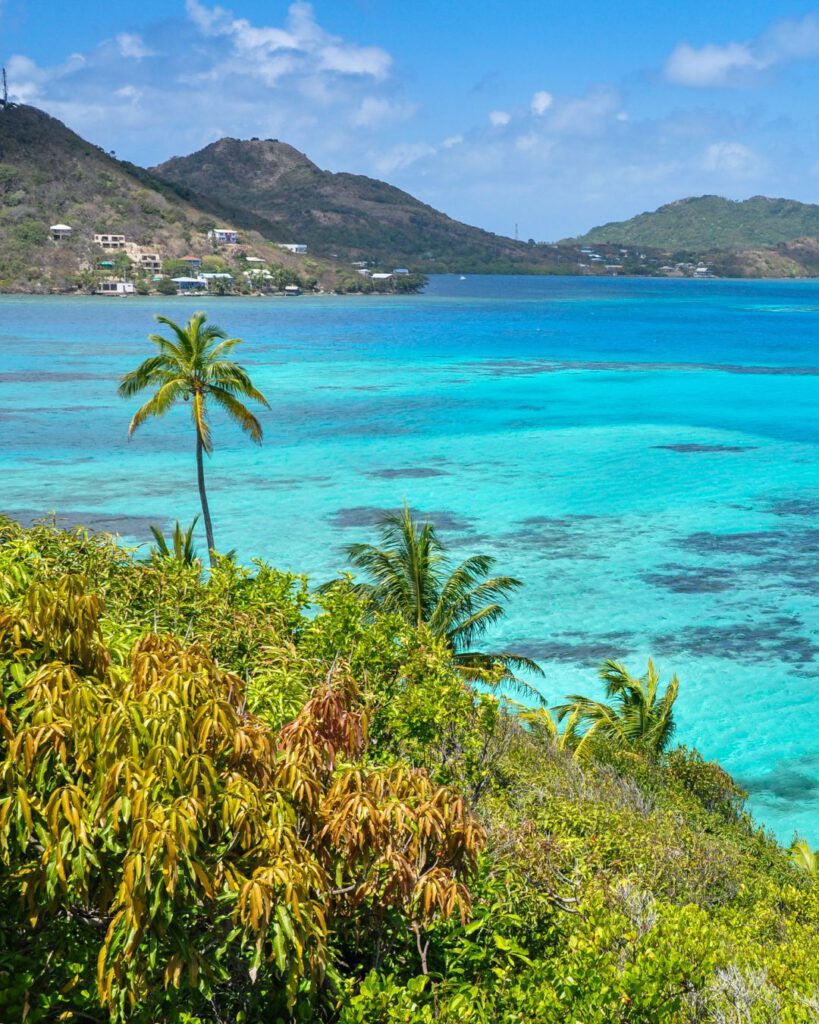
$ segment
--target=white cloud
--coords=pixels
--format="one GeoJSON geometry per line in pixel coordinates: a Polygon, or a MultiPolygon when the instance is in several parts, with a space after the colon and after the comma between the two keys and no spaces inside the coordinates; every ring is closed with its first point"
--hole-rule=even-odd
{"type": "Polygon", "coordinates": [[[698,48],[684,42],[677,45],[666,60],[663,74],[671,83],[700,88],[734,86],[742,84],[751,76],[790,62],[819,57],[819,14],[809,14],[800,19],[783,19],[774,23],[757,39],[742,42],[732,41],[722,45],[708,43],[698,48]]]}
{"type": "Polygon", "coordinates": [[[415,104],[395,102],[385,97],[366,96],[351,117],[351,123],[357,127],[372,129],[404,120],[412,116],[417,108],[415,104]]]}
{"type": "Polygon", "coordinates": [[[761,161],[757,154],[744,144],[733,141],[723,141],[710,144],[706,149],[702,159],[702,166],[707,171],[719,173],[731,177],[743,178],[752,176],[761,169],[761,161]]]}
{"type": "Polygon", "coordinates": [[[515,141],[516,148],[520,151],[525,152],[531,150],[537,145],[538,137],[534,132],[530,132],[523,135],[518,136],[515,141]]]}
{"type": "Polygon", "coordinates": [[[530,104],[532,113],[538,116],[542,115],[553,106],[554,99],[551,93],[542,90],[534,93],[530,104]]]}
{"type": "Polygon", "coordinates": [[[667,59],[664,70],[666,79],[676,84],[698,87],[708,87],[726,85],[737,72],[760,69],[762,65],[752,54],[746,44],[730,43],[724,46],[709,44],[697,49],[686,43],[681,43],[672,52],[667,59]]]}
{"type": "Polygon", "coordinates": [[[86,67],[87,61],[85,56],[74,52],[63,63],[52,68],[42,68],[29,58],[23,55],[12,55],[6,65],[10,98],[16,102],[37,104],[42,100],[51,84],[67,78],[86,67]]]}
{"type": "Polygon", "coordinates": [[[509,124],[511,116],[508,112],[499,110],[493,110],[488,114],[490,124],[495,127],[500,127],[509,124]]]}
{"type": "Polygon", "coordinates": [[[247,18],[235,18],[231,12],[219,6],[209,8],[197,0],[186,0],[186,9],[192,21],[205,35],[223,37],[230,40],[235,58],[247,62],[246,73],[253,73],[272,85],[283,75],[307,64],[317,71],[349,76],[364,76],[380,81],[386,79],[392,64],[392,58],[384,49],[374,46],[359,46],[327,32],[317,24],[311,3],[298,2],[290,5],[284,27],[255,26],[247,18]]]}
{"type": "Polygon", "coordinates": [[[128,100],[133,103],[138,103],[142,97],[142,92],[138,88],[131,84],[118,88],[113,95],[128,100]]]}
{"type": "Polygon", "coordinates": [[[464,134],[457,134],[448,137],[443,140],[442,145],[443,149],[450,149],[464,143],[464,134]]]}
{"type": "Polygon", "coordinates": [[[382,47],[364,45],[323,28],[309,3],[289,3],[281,17],[257,21],[235,15],[232,10],[211,0],[185,0],[186,15],[176,21],[174,53],[166,53],[167,26],[147,23],[140,33],[120,32],[58,65],[40,65],[24,54],[7,60],[11,98],[37,105],[69,123],[74,130],[138,163],[156,163],[176,153],[191,152],[224,135],[281,137],[335,169],[369,170],[373,133],[378,133],[380,152],[400,141],[397,131],[418,109],[391,77],[392,56],[382,47]],[[139,60],[138,79],[127,69],[139,60]]]}
{"type": "Polygon", "coordinates": [[[155,52],[146,47],[141,36],[134,33],[121,33],[116,36],[116,40],[120,54],[124,57],[140,60],[149,57],[156,56],[155,52]]]}
{"type": "Polygon", "coordinates": [[[421,160],[435,155],[436,151],[435,147],[423,142],[416,143],[402,143],[393,147],[379,157],[376,161],[376,167],[379,173],[386,175],[407,168],[421,160]]]}
{"type": "Polygon", "coordinates": [[[613,90],[605,87],[594,90],[583,96],[566,100],[556,105],[549,118],[548,125],[555,132],[572,135],[596,135],[606,131],[620,105],[620,96],[613,90]]]}

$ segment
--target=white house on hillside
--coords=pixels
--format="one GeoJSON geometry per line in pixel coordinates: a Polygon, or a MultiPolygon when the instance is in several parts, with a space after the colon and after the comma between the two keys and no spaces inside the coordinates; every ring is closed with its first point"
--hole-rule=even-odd
{"type": "Polygon", "coordinates": [[[72,231],[72,227],[65,224],[55,224],[50,227],[51,238],[56,241],[70,238],[72,231]]]}
{"type": "Polygon", "coordinates": [[[208,232],[208,236],[215,244],[237,244],[238,238],[237,232],[232,229],[223,228],[221,229],[213,229],[208,232]]]}
{"type": "Polygon", "coordinates": [[[308,250],[307,244],[289,243],[278,243],[278,247],[293,253],[300,254],[306,254],[308,250]]]}

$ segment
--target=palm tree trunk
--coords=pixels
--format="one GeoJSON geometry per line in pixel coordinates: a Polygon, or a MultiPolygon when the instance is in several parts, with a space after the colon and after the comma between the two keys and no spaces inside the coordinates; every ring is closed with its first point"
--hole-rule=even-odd
{"type": "Polygon", "coordinates": [[[202,438],[197,430],[196,455],[199,493],[206,533],[209,559],[212,568],[214,564],[214,553],[215,547],[211,520],[205,486],[202,438]]]}

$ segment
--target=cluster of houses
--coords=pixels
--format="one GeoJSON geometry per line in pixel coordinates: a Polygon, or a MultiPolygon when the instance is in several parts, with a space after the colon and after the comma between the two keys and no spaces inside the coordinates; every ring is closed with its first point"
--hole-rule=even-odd
{"type": "MultiPolygon", "coordinates": [[[[588,246],[581,248],[577,265],[581,270],[595,267],[615,274],[624,270],[623,261],[630,258],[644,265],[650,272],[676,276],[703,277],[712,276],[711,268],[703,262],[696,263],[684,261],[660,265],[660,260],[656,256],[637,251],[633,252],[626,248],[619,248],[615,250],[611,247],[598,245],[596,249],[588,246]]],[[[662,254],[667,259],[669,254],[662,254]]]]}
{"type": "MultiPolygon", "coordinates": [[[[162,279],[162,260],[159,253],[145,250],[135,243],[127,240],[124,234],[109,233],[93,234],[94,244],[107,253],[125,253],[138,272],[153,274],[152,281],[157,282],[162,279]]],[[[190,254],[180,260],[190,270],[190,274],[171,278],[180,293],[206,291],[212,281],[234,282],[234,276],[226,272],[202,273],[202,257],[190,254]]],[[[127,295],[136,293],[133,281],[112,279],[102,280],[95,290],[95,294],[106,295],[127,295]]],[[[264,281],[272,277],[263,258],[254,256],[245,257],[246,269],[243,275],[250,281],[264,281]]],[[[208,231],[208,238],[214,246],[234,246],[238,244],[238,232],[230,228],[215,228],[208,231]]],[[[50,226],[50,238],[57,243],[72,239],[73,229],[70,225],[59,223],[50,226]]],[[[297,254],[307,254],[307,245],[299,243],[279,243],[279,248],[297,254]]],[[[116,267],[115,260],[103,259],[97,264],[102,270],[113,272],[116,267]]],[[[301,293],[297,285],[289,285],[284,288],[285,294],[292,295],[301,293]]]]}
{"type": "Polygon", "coordinates": [[[409,269],[401,267],[394,268],[392,272],[374,272],[369,269],[370,265],[370,261],[362,260],[354,261],[350,264],[355,267],[358,274],[373,281],[384,281],[389,280],[396,276],[409,275],[409,269]]]}

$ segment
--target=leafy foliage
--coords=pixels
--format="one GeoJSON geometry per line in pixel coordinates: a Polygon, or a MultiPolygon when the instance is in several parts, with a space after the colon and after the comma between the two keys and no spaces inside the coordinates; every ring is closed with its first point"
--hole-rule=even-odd
{"type": "Polygon", "coordinates": [[[454,667],[447,640],[393,612],[373,610],[347,585],[312,598],[303,577],[219,559],[211,572],[170,557],[141,561],[105,536],[0,524],[0,1020],[201,1024],[282,1022],[504,1024],[523,1021],[616,1024],[813,1024],[819,1004],[819,884],[815,875],[754,826],[730,777],[695,751],[621,743],[598,729],[582,757],[546,708],[524,709],[494,692],[476,692],[454,667]]]}

